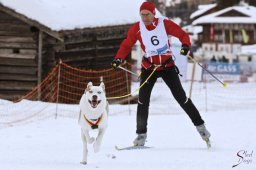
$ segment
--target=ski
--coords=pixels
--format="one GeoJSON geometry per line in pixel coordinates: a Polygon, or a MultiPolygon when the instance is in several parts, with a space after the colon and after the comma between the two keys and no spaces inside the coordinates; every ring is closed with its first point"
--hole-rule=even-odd
{"type": "Polygon", "coordinates": [[[211,147],[211,143],[209,139],[210,138],[207,138],[203,140],[206,142],[207,146],[207,148],[210,149],[211,147]]]}
{"type": "Polygon", "coordinates": [[[120,147],[116,145],[115,148],[117,151],[127,150],[131,150],[144,149],[149,149],[153,147],[145,146],[134,146],[120,147]]]}

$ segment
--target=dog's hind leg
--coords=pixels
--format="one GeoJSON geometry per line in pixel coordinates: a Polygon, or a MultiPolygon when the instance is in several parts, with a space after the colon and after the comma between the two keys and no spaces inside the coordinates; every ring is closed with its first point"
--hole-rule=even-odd
{"type": "Polygon", "coordinates": [[[85,135],[84,134],[82,129],[81,132],[81,136],[83,144],[83,157],[81,162],[80,163],[85,165],[86,163],[87,165],[87,154],[88,156],[87,142],[85,135]]]}
{"type": "Polygon", "coordinates": [[[93,143],[94,151],[95,152],[99,152],[102,140],[103,137],[106,130],[106,128],[100,128],[98,134],[98,135],[94,144],[93,143]]]}

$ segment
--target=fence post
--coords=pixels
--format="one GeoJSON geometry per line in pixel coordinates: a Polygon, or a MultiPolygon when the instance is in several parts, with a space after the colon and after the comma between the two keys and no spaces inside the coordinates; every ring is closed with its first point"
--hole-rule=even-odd
{"type": "MultiPolygon", "coordinates": [[[[126,80],[127,89],[127,93],[129,93],[129,83],[128,72],[125,72],[126,80]]],[[[130,101],[130,97],[128,95],[128,105],[129,115],[131,115],[130,101]]],[[[127,64],[125,66],[126,69],[128,69],[127,64]]]]}
{"type": "Polygon", "coordinates": [[[193,97],[192,96],[192,91],[193,85],[195,74],[196,63],[194,61],[193,63],[192,74],[190,87],[189,98],[193,97]]]}
{"type": "MultiPolygon", "coordinates": [[[[43,34],[41,30],[39,30],[38,37],[38,67],[37,78],[38,76],[37,84],[40,84],[42,79],[42,55],[43,37],[42,39],[43,35],[41,34],[43,34]]],[[[41,87],[39,87],[38,90],[38,99],[40,102],[41,98],[41,87]]]]}

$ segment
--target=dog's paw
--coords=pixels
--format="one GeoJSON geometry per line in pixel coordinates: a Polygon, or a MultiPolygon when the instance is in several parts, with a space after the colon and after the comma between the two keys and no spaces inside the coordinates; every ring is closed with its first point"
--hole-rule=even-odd
{"type": "Polygon", "coordinates": [[[81,161],[80,164],[86,165],[88,163],[85,161],[81,161]]]}
{"type": "Polygon", "coordinates": [[[100,151],[100,146],[96,141],[93,145],[94,151],[96,153],[100,151]]]}
{"type": "Polygon", "coordinates": [[[92,136],[90,139],[89,137],[88,143],[90,144],[94,142],[95,140],[94,136],[93,138],[92,136]]]}

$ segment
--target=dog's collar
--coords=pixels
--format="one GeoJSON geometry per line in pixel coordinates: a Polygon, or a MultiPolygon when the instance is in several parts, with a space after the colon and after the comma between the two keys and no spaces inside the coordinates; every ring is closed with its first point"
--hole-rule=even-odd
{"type": "Polygon", "coordinates": [[[89,120],[84,116],[86,115],[83,115],[84,118],[86,122],[90,125],[92,129],[97,129],[99,124],[101,121],[103,117],[103,114],[101,114],[101,116],[97,119],[94,120],[97,122],[94,123],[89,120]]]}

